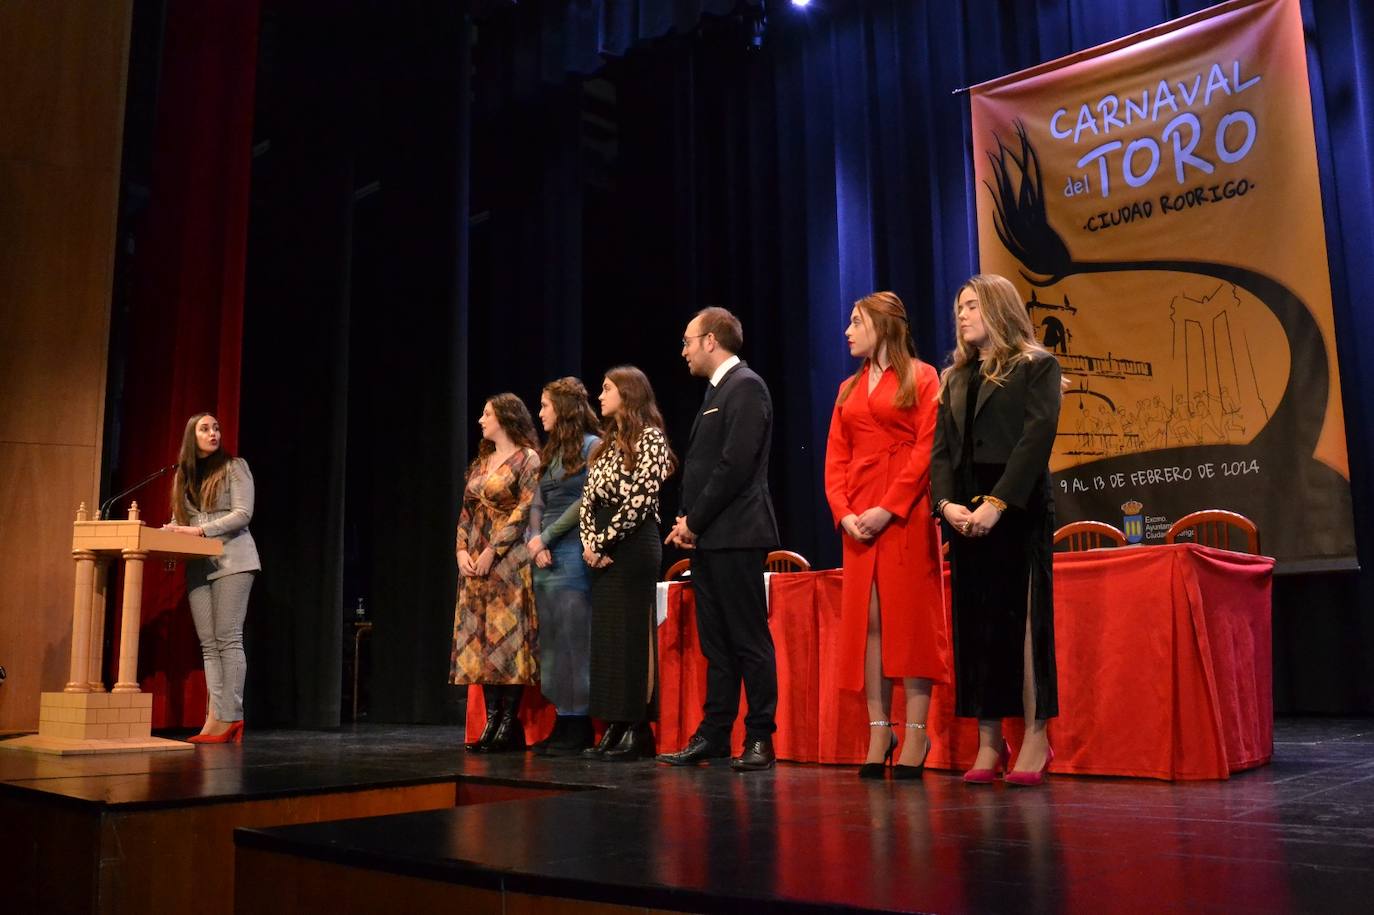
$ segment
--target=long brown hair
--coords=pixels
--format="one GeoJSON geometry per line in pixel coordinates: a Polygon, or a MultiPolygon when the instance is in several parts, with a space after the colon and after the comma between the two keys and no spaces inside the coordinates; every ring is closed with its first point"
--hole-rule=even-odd
{"type": "Polygon", "coordinates": [[[185,526],[189,521],[188,505],[203,511],[214,505],[226,487],[229,466],[233,458],[223,447],[203,459],[199,457],[196,435],[196,427],[199,421],[207,416],[214,418],[212,413],[202,412],[191,416],[186,424],[179,450],[172,490],[172,511],[177,524],[185,526]]]}
{"type": "MultiPolygon", "coordinates": [[[[631,471],[637,463],[637,443],[644,429],[651,426],[663,431],[666,443],[666,430],[648,378],[640,369],[630,364],[610,368],[604,375],[618,388],[621,400],[620,408],[613,415],[602,419],[603,438],[589,458],[593,464],[611,444],[617,445],[624,457],[624,468],[631,471]]],[[[672,475],[677,465],[676,455],[668,447],[668,474],[672,475]]]]}
{"type": "Polygon", "coordinates": [[[1001,387],[1017,363],[1050,356],[1049,351],[1036,340],[1028,312],[1020,294],[1010,280],[996,274],[979,274],[971,277],[957,290],[954,301],[956,348],[952,353],[950,363],[941,373],[940,400],[943,402],[951,377],[978,356],[977,348],[965,342],[958,332],[958,301],[965,290],[972,289],[978,298],[980,316],[993,352],[982,363],[981,371],[984,379],[1001,387]]]}
{"type": "Polygon", "coordinates": [[[583,439],[587,435],[599,435],[600,431],[596,416],[590,407],[588,393],[582,381],[571,375],[548,383],[541,392],[549,398],[555,413],[555,423],[541,451],[541,466],[548,469],[555,459],[560,459],[565,478],[581,470],[585,463],[582,456],[583,439]]]}
{"type": "Polygon", "coordinates": [[[906,307],[894,292],[881,291],[872,293],[855,302],[855,306],[868,317],[874,328],[875,340],[873,351],[861,364],[849,383],[840,393],[838,403],[844,403],[863,377],[870,364],[878,364],[878,354],[885,353],[898,378],[898,387],[893,399],[893,406],[900,408],[908,408],[914,405],[916,397],[916,377],[912,362],[917,358],[910,330],[906,307]]]}
{"type": "MultiPolygon", "coordinates": [[[[503,392],[490,397],[485,403],[490,405],[494,415],[502,429],[517,447],[538,450],[539,444],[531,416],[524,402],[513,393],[503,392]]],[[[495,451],[495,443],[483,436],[479,444],[477,454],[469,468],[469,472],[475,471],[495,451]]]]}

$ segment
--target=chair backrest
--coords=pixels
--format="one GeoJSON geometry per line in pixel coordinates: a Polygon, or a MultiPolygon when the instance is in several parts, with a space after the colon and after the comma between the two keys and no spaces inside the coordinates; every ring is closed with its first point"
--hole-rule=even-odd
{"type": "Polygon", "coordinates": [[[664,574],[662,581],[672,581],[682,577],[690,569],[690,558],[683,558],[673,563],[664,574]]]}
{"type": "Polygon", "coordinates": [[[764,566],[766,572],[787,572],[810,571],[811,565],[803,556],[795,552],[786,550],[774,550],[767,555],[764,566]]]}
{"type": "Polygon", "coordinates": [[[1232,544],[1234,531],[1238,530],[1245,535],[1245,552],[1258,555],[1260,551],[1259,533],[1255,523],[1243,515],[1228,510],[1210,509],[1189,513],[1172,524],[1165,537],[1166,544],[1175,543],[1184,531],[1194,530],[1194,542],[1200,545],[1238,551],[1232,544]]]}
{"type": "Polygon", "coordinates": [[[1106,547],[1118,547],[1126,545],[1127,539],[1124,532],[1112,525],[1096,521],[1078,521],[1063,526],[1054,533],[1053,542],[1055,547],[1066,543],[1068,553],[1106,547]]]}

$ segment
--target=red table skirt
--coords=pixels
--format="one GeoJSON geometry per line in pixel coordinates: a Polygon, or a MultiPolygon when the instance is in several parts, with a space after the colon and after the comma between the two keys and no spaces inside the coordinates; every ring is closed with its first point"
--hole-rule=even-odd
{"type": "MultiPolygon", "coordinates": [[[[1061,715],[1050,723],[1050,738],[1056,752],[1053,772],[1180,779],[1223,779],[1233,772],[1264,764],[1272,757],[1271,602],[1272,559],[1186,544],[1055,554],[1055,626],[1061,715]]],[[[779,687],[775,748],[781,759],[802,762],[857,764],[863,760],[869,737],[863,693],[839,689],[841,669],[861,666],[862,658],[836,657],[835,632],[840,616],[840,571],[774,574],[770,587],[770,627],[776,644],[779,687]]],[[[700,721],[707,671],[697,640],[692,590],[676,584],[669,589],[667,618],[660,628],[660,748],[670,750],[683,746],[700,721]]],[[[977,746],[976,722],[952,717],[952,686],[935,686],[928,730],[934,742],[928,766],[960,770],[971,765],[977,746]]],[[[521,713],[533,740],[544,734],[552,724],[552,711],[533,688],[521,713]]],[[[474,689],[469,698],[468,728],[475,735],[484,723],[482,705],[474,689]]],[[[1021,723],[1008,720],[1006,731],[1014,749],[1020,740],[1021,723]]],[[[891,720],[904,720],[899,690],[891,720]]],[[[739,722],[733,735],[737,751],[744,737],[739,722]]]]}

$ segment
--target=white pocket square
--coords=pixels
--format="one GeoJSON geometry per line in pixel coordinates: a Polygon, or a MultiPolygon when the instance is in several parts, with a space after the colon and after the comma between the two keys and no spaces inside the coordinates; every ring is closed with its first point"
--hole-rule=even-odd
{"type": "Polygon", "coordinates": [[[712,408],[704,411],[701,415],[704,416],[708,415],[712,413],[718,412],[720,408],[712,408]]]}

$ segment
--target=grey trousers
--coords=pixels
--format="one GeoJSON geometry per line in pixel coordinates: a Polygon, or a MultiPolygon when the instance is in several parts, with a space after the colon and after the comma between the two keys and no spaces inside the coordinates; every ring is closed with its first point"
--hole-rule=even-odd
{"type": "Polygon", "coordinates": [[[188,600],[202,651],[210,708],[217,720],[231,722],[243,719],[243,692],[246,673],[246,662],[243,647],[243,627],[255,572],[234,573],[211,581],[206,579],[210,567],[204,560],[189,560],[186,565],[188,600]]]}

